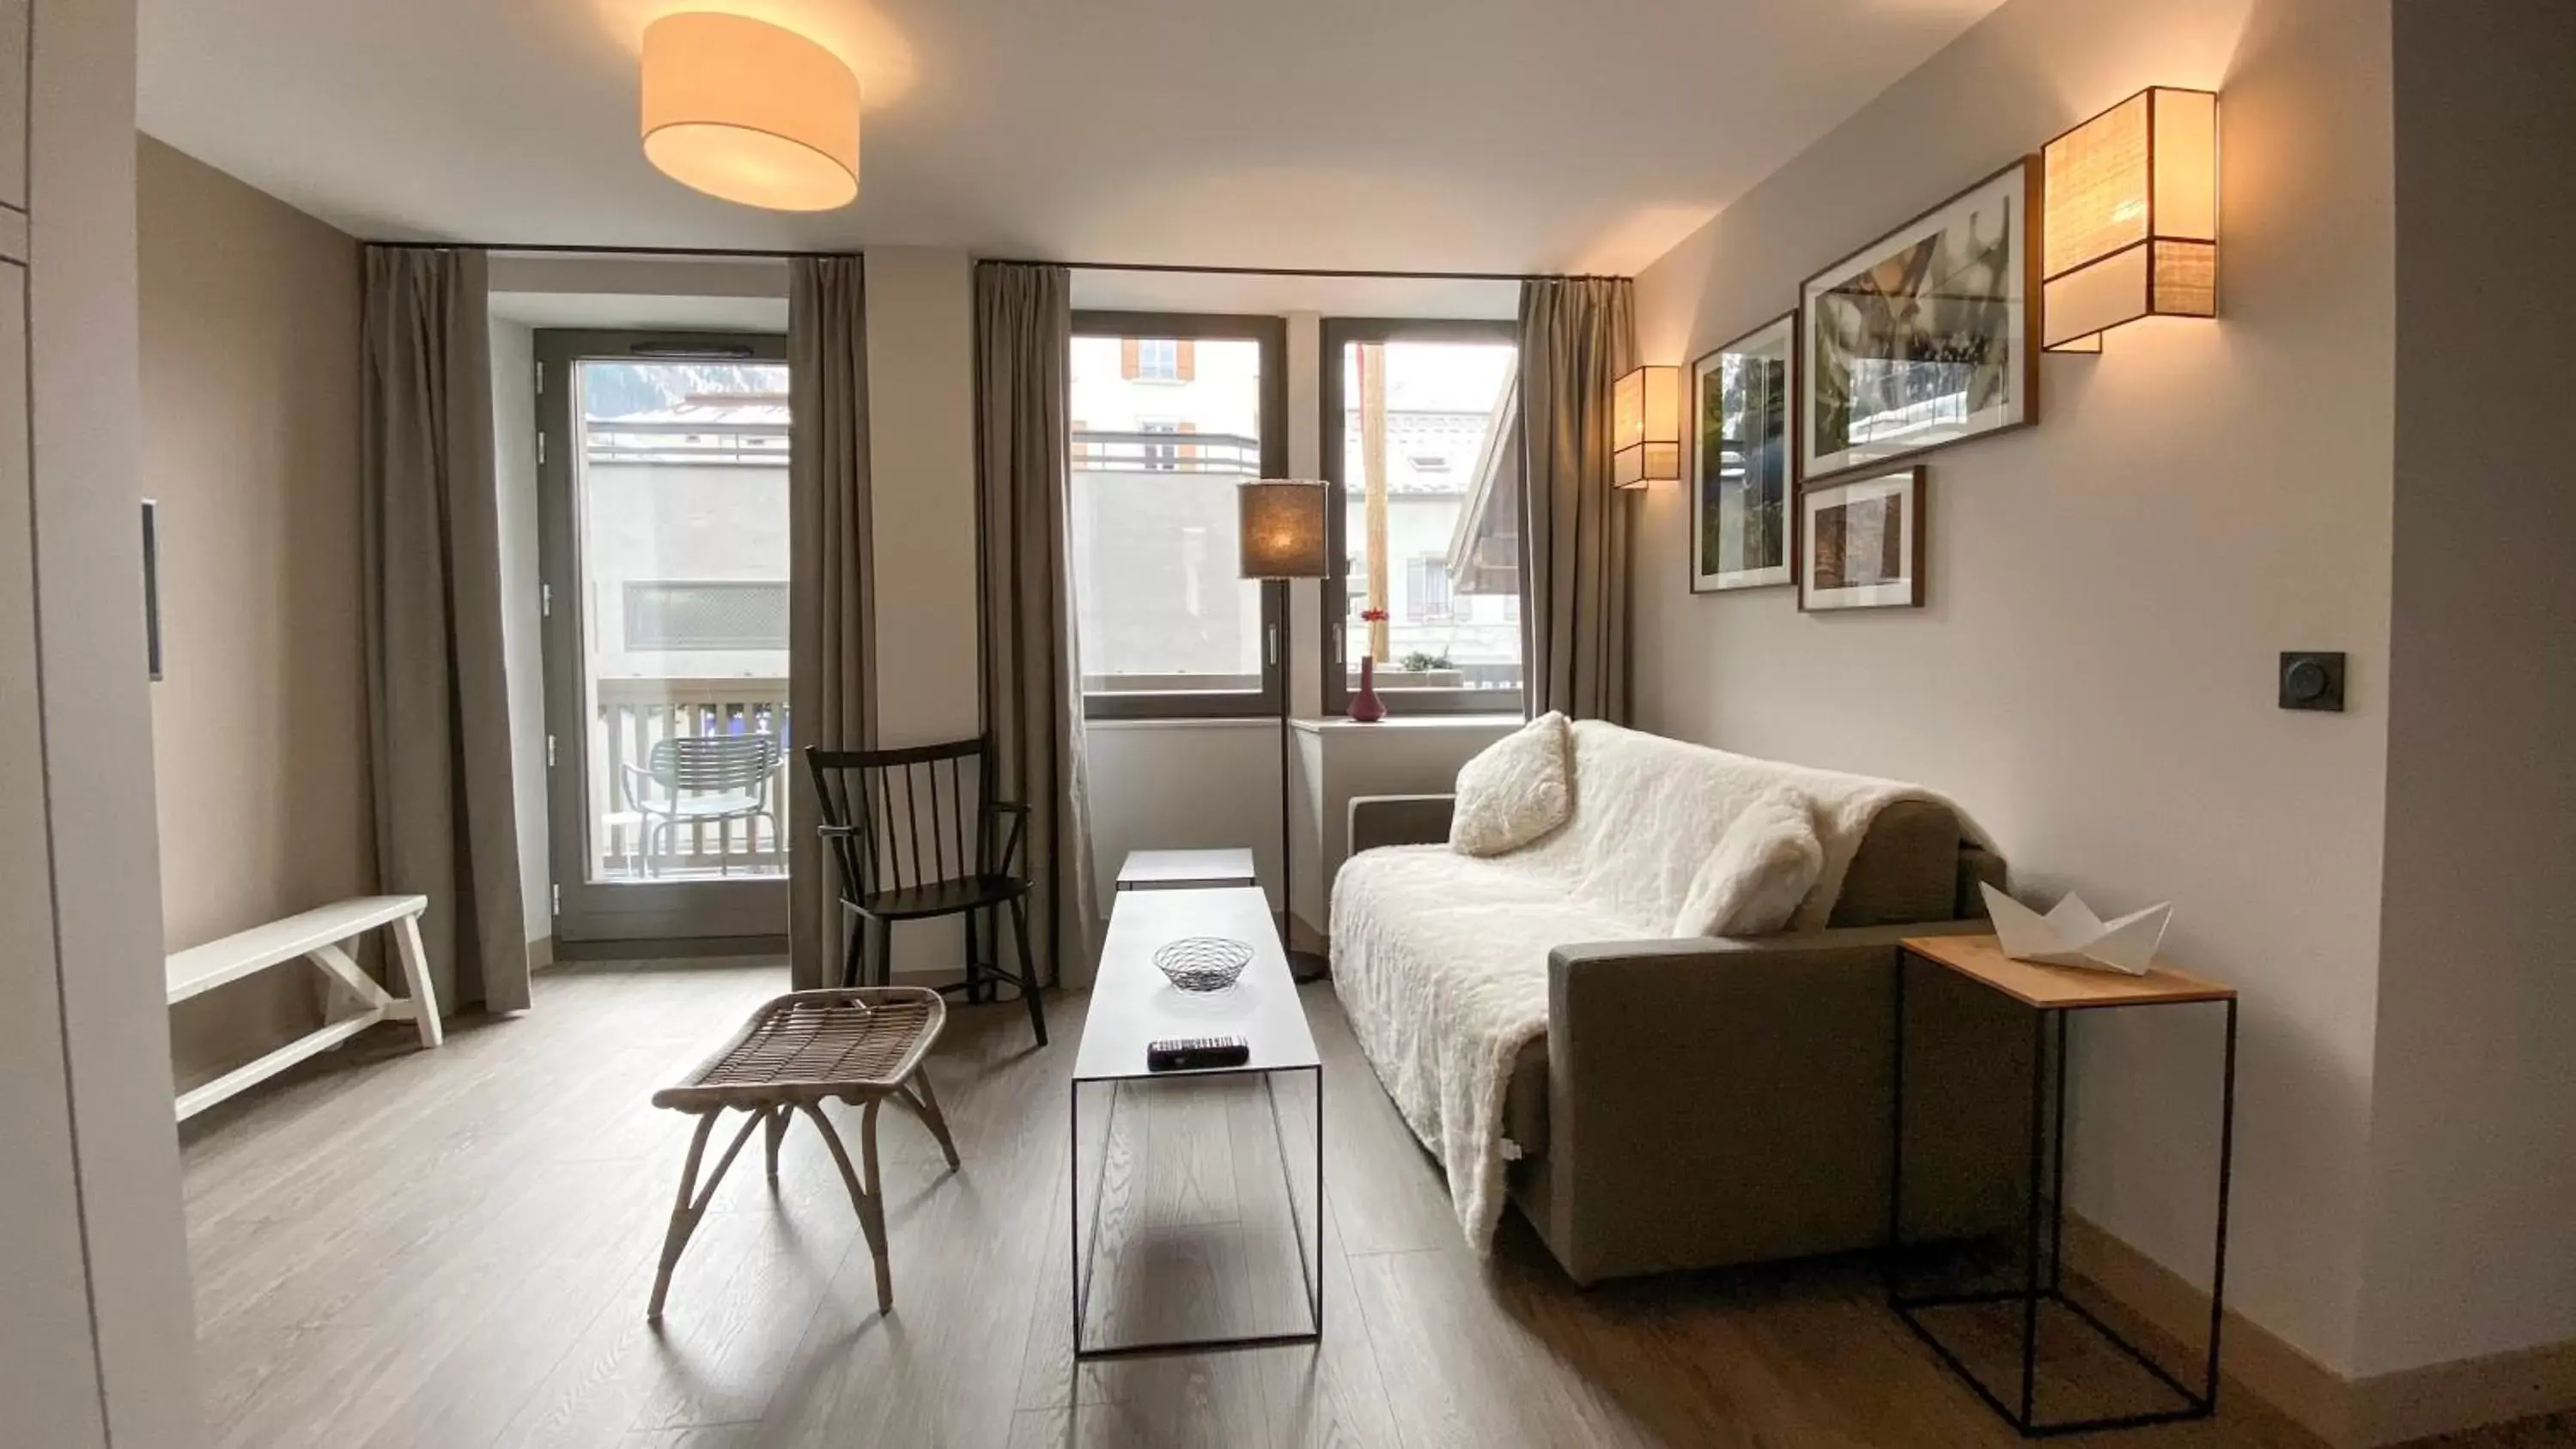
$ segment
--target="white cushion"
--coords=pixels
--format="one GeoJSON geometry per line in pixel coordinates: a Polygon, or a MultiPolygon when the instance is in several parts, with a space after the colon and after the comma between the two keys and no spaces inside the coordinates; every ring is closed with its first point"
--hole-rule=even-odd
{"type": "Polygon", "coordinates": [[[1784,787],[1762,796],[1736,816],[1693,878],[1672,926],[1673,936],[1755,936],[1776,933],[1786,926],[1819,878],[1824,854],[1806,795],[1784,787]]]}
{"type": "Polygon", "coordinates": [[[1479,752],[1461,767],[1457,777],[1449,844],[1454,851],[1471,856],[1495,856],[1518,850],[1562,826],[1572,813],[1571,752],[1567,718],[1560,712],[1549,712],[1479,752]]]}

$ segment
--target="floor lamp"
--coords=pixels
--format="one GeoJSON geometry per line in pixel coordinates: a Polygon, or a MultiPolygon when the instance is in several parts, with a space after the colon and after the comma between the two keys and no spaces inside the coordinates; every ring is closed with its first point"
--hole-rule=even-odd
{"type": "Polygon", "coordinates": [[[1280,685],[1278,699],[1281,757],[1282,901],[1280,936],[1294,978],[1302,983],[1322,978],[1329,968],[1324,958],[1295,950],[1293,942],[1293,845],[1290,801],[1292,657],[1293,595],[1286,585],[1292,579],[1322,579],[1328,575],[1327,485],[1319,481],[1264,479],[1239,484],[1239,578],[1281,583],[1277,641],[1280,685]]]}

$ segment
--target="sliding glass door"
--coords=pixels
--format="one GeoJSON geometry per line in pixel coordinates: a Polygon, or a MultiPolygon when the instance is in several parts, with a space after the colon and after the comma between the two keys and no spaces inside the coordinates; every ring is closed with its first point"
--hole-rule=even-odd
{"type": "Polygon", "coordinates": [[[544,331],[538,334],[541,516],[555,937],[564,942],[766,940],[786,931],[787,834],[797,799],[788,708],[788,376],[781,337],[544,331]]]}

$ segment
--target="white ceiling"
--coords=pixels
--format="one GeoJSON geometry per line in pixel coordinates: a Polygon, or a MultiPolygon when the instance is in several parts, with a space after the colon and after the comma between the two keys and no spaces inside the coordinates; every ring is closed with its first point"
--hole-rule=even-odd
{"type": "Polygon", "coordinates": [[[1073,260],[1401,269],[1628,271],[1644,264],[1994,7],[2000,0],[879,0],[141,0],[140,126],[151,134],[363,237],[535,243],[775,247],[920,244],[1073,260]],[[861,195],[850,209],[818,216],[777,216],[716,202],[665,180],[643,160],[635,140],[637,36],[651,17],[675,9],[737,9],[801,29],[849,59],[866,93],[861,195]]]}

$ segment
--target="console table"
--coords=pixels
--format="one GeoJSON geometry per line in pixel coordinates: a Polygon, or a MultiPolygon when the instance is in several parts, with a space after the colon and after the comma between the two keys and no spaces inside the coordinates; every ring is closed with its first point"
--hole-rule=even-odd
{"type": "Polygon", "coordinates": [[[2217,1399],[2237,1047],[2237,995],[2233,989],[2175,971],[2155,969],[2138,976],[2025,962],[2006,956],[1992,935],[1906,938],[1902,943],[1895,986],[1894,1097],[1886,1286],[1887,1304],[1991,1407],[2027,1438],[2209,1417],[2217,1399]],[[2067,1023],[2075,1012],[2213,1004],[2225,1009],[2225,1038],[2209,1333],[2201,1386],[2190,1387],[2062,1290],[2067,1023]],[[2028,1009],[2033,1027],[2022,1283],[2011,1288],[1910,1294],[1903,1291],[1903,1194],[1905,1151],[1906,977],[1917,968],[1945,969],[2028,1009]],[[2082,1329],[2097,1334],[2179,1399],[2177,1407],[2045,1422],[2037,1417],[2037,1346],[2043,1307],[2063,1308],[2082,1329]],[[2009,1403],[1922,1319],[1923,1309],[2018,1304],[2021,1316],[2018,1399],[2009,1403]],[[2042,1251],[2044,1165],[2047,1245],[2042,1251]]]}

